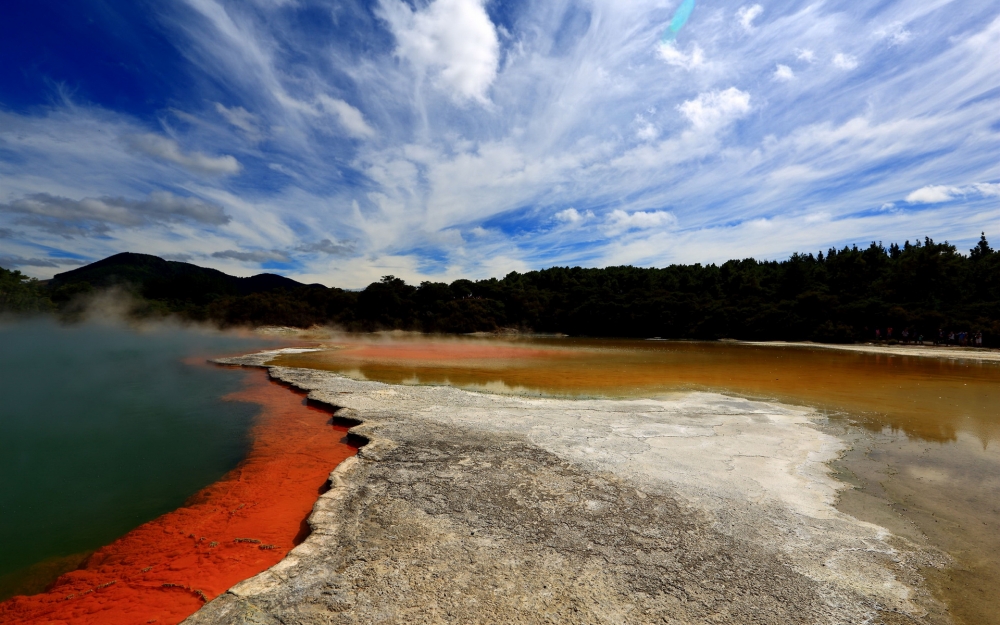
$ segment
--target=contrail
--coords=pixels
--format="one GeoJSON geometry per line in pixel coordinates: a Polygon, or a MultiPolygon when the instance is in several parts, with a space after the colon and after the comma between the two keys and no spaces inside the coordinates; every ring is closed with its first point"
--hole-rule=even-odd
{"type": "Polygon", "coordinates": [[[684,0],[676,11],[668,27],[662,37],[662,43],[669,43],[675,40],[677,34],[683,27],[687,21],[695,5],[695,0],[684,0]]]}

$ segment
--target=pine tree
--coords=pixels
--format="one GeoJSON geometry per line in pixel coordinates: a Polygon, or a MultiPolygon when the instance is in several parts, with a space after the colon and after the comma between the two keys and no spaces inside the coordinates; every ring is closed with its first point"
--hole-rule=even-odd
{"type": "Polygon", "coordinates": [[[970,257],[974,260],[978,260],[986,257],[994,253],[994,251],[989,245],[984,232],[982,232],[980,240],[976,247],[972,248],[970,251],[970,257]]]}

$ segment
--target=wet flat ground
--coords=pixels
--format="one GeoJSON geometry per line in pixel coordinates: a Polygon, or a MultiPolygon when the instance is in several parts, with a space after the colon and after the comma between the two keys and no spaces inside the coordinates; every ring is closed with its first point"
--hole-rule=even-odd
{"type": "Polygon", "coordinates": [[[996,449],[1000,420],[1000,364],[969,359],[942,359],[790,347],[716,343],[552,338],[510,339],[415,337],[411,336],[363,337],[347,335],[320,342],[321,351],[281,355],[271,364],[329,370],[355,378],[402,384],[440,384],[499,393],[585,397],[649,397],[681,390],[706,390],[813,407],[826,417],[825,428],[851,441],[852,448],[837,465],[839,477],[856,487],[844,492],[838,507],[860,518],[881,524],[912,540],[943,548],[955,558],[958,565],[942,574],[927,572],[932,586],[960,623],[1000,623],[1000,609],[993,597],[1000,575],[1000,456],[996,449]]]}

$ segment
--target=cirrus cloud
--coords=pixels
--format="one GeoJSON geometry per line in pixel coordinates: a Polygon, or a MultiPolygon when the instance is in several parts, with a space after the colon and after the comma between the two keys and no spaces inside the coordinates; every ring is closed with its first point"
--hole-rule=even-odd
{"type": "Polygon", "coordinates": [[[907,195],[905,199],[910,204],[933,204],[951,201],[961,196],[978,195],[985,197],[1000,197],[1000,184],[990,183],[978,183],[966,186],[928,185],[914,191],[907,195]]]}
{"type": "Polygon", "coordinates": [[[211,258],[233,260],[244,262],[257,263],[261,264],[269,262],[287,263],[291,260],[287,253],[277,250],[253,250],[249,251],[231,250],[225,250],[216,252],[211,254],[211,258]]]}
{"type": "Polygon", "coordinates": [[[28,267],[45,268],[59,268],[65,266],[78,266],[86,264],[88,262],[77,259],[63,258],[26,258],[15,255],[0,255],[0,267],[9,269],[14,268],[28,267]]]}
{"type": "Polygon", "coordinates": [[[145,133],[125,137],[126,145],[133,150],[151,157],[172,163],[194,173],[213,175],[233,175],[239,173],[242,167],[235,157],[228,155],[214,157],[206,155],[200,152],[183,152],[177,142],[170,138],[152,133],[145,133]]]}
{"type": "Polygon", "coordinates": [[[216,101],[215,106],[217,113],[225,119],[231,125],[243,131],[250,137],[255,140],[260,138],[261,132],[259,125],[259,119],[241,106],[227,107],[216,101]]]}
{"type": "Polygon", "coordinates": [[[356,247],[354,241],[340,241],[334,242],[329,239],[323,239],[317,242],[299,245],[295,249],[298,251],[306,253],[323,254],[338,257],[348,256],[354,252],[356,247]]]}

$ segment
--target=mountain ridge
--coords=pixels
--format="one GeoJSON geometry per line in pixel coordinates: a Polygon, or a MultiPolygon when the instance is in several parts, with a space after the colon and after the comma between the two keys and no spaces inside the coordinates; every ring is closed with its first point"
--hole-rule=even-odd
{"type": "Polygon", "coordinates": [[[280,289],[294,289],[310,286],[286,277],[271,273],[264,273],[245,278],[230,275],[218,270],[180,261],[167,260],[153,255],[130,252],[123,252],[72,270],[56,274],[49,282],[49,287],[55,289],[72,284],[86,282],[96,289],[118,286],[137,288],[146,298],[159,299],[189,298],[194,293],[205,295],[235,295],[242,296],[258,293],[265,293],[280,289]]]}

